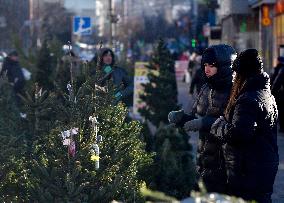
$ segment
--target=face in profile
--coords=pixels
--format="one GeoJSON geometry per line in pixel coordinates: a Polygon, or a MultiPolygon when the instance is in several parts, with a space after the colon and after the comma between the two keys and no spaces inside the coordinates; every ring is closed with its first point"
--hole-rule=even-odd
{"type": "Polygon", "coordinates": [[[107,65],[108,65],[112,64],[112,60],[113,61],[111,53],[108,53],[104,55],[103,58],[103,63],[107,65]]]}
{"type": "Polygon", "coordinates": [[[209,77],[207,78],[211,77],[217,73],[217,67],[211,64],[205,63],[204,65],[205,69],[205,73],[206,77],[209,77]]]}

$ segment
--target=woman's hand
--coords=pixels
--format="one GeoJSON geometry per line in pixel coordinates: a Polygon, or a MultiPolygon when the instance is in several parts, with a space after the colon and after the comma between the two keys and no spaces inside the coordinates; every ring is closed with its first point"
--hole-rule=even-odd
{"type": "Polygon", "coordinates": [[[221,116],[212,124],[211,128],[210,133],[215,135],[216,136],[220,135],[221,132],[222,134],[222,129],[224,128],[227,123],[227,122],[223,116],[221,116]]]}
{"type": "Polygon", "coordinates": [[[185,130],[186,131],[197,131],[201,129],[202,123],[202,118],[197,118],[199,119],[194,119],[189,121],[185,123],[183,127],[185,130]]]}

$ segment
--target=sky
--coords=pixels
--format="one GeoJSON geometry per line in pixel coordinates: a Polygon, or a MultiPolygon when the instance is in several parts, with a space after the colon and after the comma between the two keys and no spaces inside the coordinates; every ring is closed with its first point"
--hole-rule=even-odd
{"type": "Polygon", "coordinates": [[[77,10],[86,9],[94,9],[95,7],[95,2],[97,1],[93,0],[65,0],[65,7],[68,9],[73,9],[71,10],[75,9],[77,10]]]}

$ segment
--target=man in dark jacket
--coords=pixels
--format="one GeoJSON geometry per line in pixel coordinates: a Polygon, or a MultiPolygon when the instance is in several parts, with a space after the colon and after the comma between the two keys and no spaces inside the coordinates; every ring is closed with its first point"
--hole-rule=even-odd
{"type": "Polygon", "coordinates": [[[232,85],[232,72],[231,68],[232,60],[232,55],[235,54],[235,50],[231,47],[227,45],[215,45],[206,49],[202,56],[202,59],[201,63],[206,77],[206,82],[201,89],[192,111],[190,115],[185,115],[182,111],[172,112],[169,113],[169,122],[174,123],[178,126],[184,127],[185,131],[199,131],[199,141],[197,153],[197,173],[199,177],[203,182],[208,192],[226,193],[226,173],[224,164],[224,160],[222,152],[222,146],[210,133],[211,126],[218,117],[222,115],[226,107],[232,85]]]}
{"type": "Polygon", "coordinates": [[[272,77],[272,93],[275,97],[279,114],[279,123],[280,127],[279,131],[282,132],[284,132],[284,57],[278,57],[278,63],[276,67],[275,66],[275,71],[272,77]]]}
{"type": "Polygon", "coordinates": [[[225,112],[225,117],[220,117],[212,126],[211,132],[214,137],[223,143],[223,151],[226,165],[228,181],[228,188],[231,194],[235,196],[239,196],[247,200],[255,200],[260,203],[267,203],[271,202],[271,195],[273,191],[274,180],[278,169],[279,160],[277,142],[277,107],[273,96],[270,91],[270,83],[268,74],[263,72],[262,61],[256,49],[248,49],[240,54],[234,62],[233,69],[236,74],[229,102],[225,112]]]}
{"type": "Polygon", "coordinates": [[[99,61],[99,65],[98,63],[99,68],[103,71],[104,75],[103,76],[99,82],[101,86],[105,85],[106,81],[112,80],[117,90],[116,95],[115,93],[116,103],[122,101],[129,104],[129,99],[132,98],[131,96],[133,92],[133,83],[131,79],[129,77],[127,73],[123,68],[116,66],[115,65],[115,58],[114,54],[112,50],[108,48],[101,49],[101,53],[98,59],[99,61]]]}
{"type": "Polygon", "coordinates": [[[284,56],[279,56],[277,59],[277,65],[273,68],[274,70],[273,74],[272,74],[270,82],[271,82],[271,86],[273,84],[278,74],[280,69],[284,66],[284,56]]]}
{"type": "Polygon", "coordinates": [[[21,68],[19,64],[18,57],[18,53],[15,50],[8,54],[8,55],[5,59],[3,65],[0,75],[2,75],[5,73],[7,73],[8,81],[14,85],[14,90],[16,94],[21,93],[24,87],[25,83],[25,79],[21,68]]]}

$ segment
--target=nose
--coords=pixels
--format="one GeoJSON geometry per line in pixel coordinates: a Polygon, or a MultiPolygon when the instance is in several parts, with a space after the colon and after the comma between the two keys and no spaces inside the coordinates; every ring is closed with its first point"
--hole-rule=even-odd
{"type": "Polygon", "coordinates": [[[205,66],[205,73],[210,73],[210,68],[207,66],[205,66]]]}

